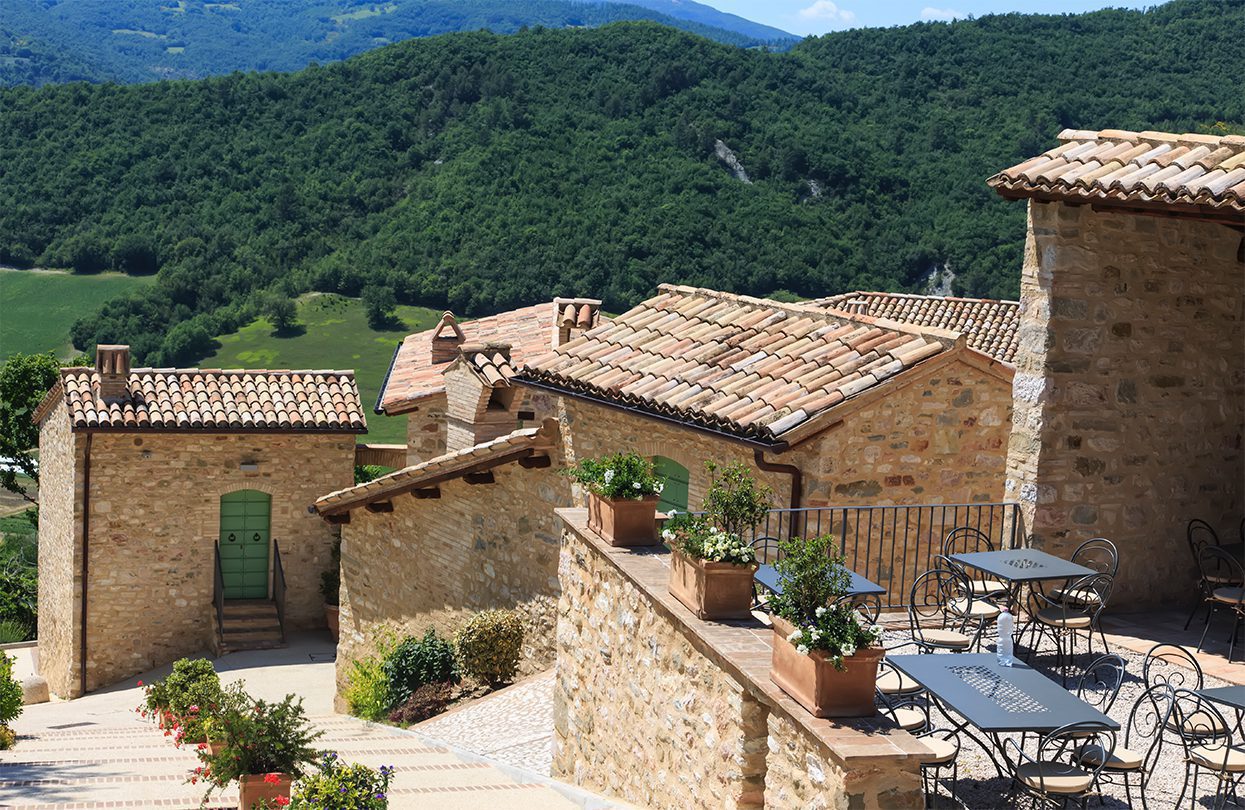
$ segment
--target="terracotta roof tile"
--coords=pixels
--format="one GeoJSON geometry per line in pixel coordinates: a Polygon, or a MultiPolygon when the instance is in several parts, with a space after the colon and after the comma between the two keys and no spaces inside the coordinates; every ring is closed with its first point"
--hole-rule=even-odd
{"type": "Polygon", "coordinates": [[[791,304],[682,286],[662,285],[657,295],[609,323],[597,327],[557,349],[527,361],[517,378],[585,395],[748,438],[771,440],[817,416],[821,411],[903,372],[906,368],[953,345],[959,336],[938,328],[929,329],[833,310],[815,303],[791,304]]]}
{"type": "MultiPolygon", "coordinates": [[[[1019,303],[1015,301],[929,296],[910,294],[859,291],[818,299],[816,303],[824,306],[919,326],[931,326],[963,333],[969,346],[1008,364],[1014,364],[1018,341],[1019,303]]],[[[912,343],[891,348],[896,356],[905,358],[910,354],[920,354],[925,351],[923,343],[912,343]]]]}
{"type": "Polygon", "coordinates": [[[1245,186],[1230,173],[1245,163],[1245,135],[1218,136],[1151,132],[1065,130],[1059,137],[1061,145],[996,174],[986,182],[1005,198],[1031,197],[1086,202],[1159,205],[1176,211],[1221,213],[1236,217],[1245,214],[1245,186]]]}
{"type": "Polygon", "coordinates": [[[105,399],[100,396],[99,372],[92,368],[62,368],[59,383],[35,414],[41,420],[54,400],[64,396],[73,428],[201,430],[232,430],[366,432],[366,423],[353,371],[236,370],[139,368],[128,371],[125,396],[105,399]]]}

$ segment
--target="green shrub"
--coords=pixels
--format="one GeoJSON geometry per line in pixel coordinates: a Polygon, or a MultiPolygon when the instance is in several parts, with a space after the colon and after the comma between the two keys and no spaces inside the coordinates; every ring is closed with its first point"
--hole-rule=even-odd
{"type": "Polygon", "coordinates": [[[377,722],[384,720],[391,706],[389,702],[389,682],[384,670],[384,660],[397,645],[396,635],[389,629],[382,631],[376,642],[376,653],[353,661],[344,694],[349,713],[366,720],[377,722]]]}
{"type": "Polygon", "coordinates": [[[0,750],[8,750],[12,748],[16,745],[17,739],[16,733],[8,726],[0,725],[0,750]]]}
{"type": "Polygon", "coordinates": [[[344,764],[334,752],[325,752],[317,764],[319,771],[300,780],[294,793],[291,808],[350,808],[354,810],[383,810],[388,807],[387,793],[394,769],[390,766],[382,766],[377,770],[361,764],[344,764]]]}
{"type": "Polygon", "coordinates": [[[29,633],[28,627],[19,621],[7,620],[0,620],[0,644],[6,644],[20,642],[27,640],[29,633]]]}
{"type": "Polygon", "coordinates": [[[386,656],[383,668],[389,688],[389,708],[404,704],[416,689],[428,683],[449,681],[456,682],[458,678],[454,649],[449,641],[438,636],[433,628],[429,628],[421,640],[408,636],[386,656]]]}
{"type": "Polygon", "coordinates": [[[13,674],[13,669],[15,660],[4,653],[0,652],[0,726],[6,726],[23,712],[23,692],[22,687],[13,674]]]}
{"type": "Polygon", "coordinates": [[[449,682],[435,682],[425,684],[416,689],[406,701],[390,713],[389,722],[399,725],[410,725],[424,721],[445,711],[451,701],[453,694],[453,684],[449,682]]]}
{"type": "Polygon", "coordinates": [[[656,475],[652,461],[633,452],[625,453],[621,452],[612,455],[580,460],[578,464],[563,471],[567,475],[600,497],[611,500],[638,500],[645,497],[658,495],[664,490],[664,480],[656,475]]]}
{"type": "Polygon", "coordinates": [[[517,671],[524,634],[522,621],[516,612],[508,610],[490,610],[475,614],[457,634],[455,642],[460,668],[465,673],[494,686],[511,681],[517,671]]]}
{"type": "Polygon", "coordinates": [[[204,658],[181,658],[174,663],[172,672],[163,682],[169,710],[180,717],[187,715],[191,706],[201,706],[205,703],[215,702],[220,693],[220,680],[210,661],[204,658]]]}
{"type": "Polygon", "coordinates": [[[302,705],[302,699],[292,694],[275,703],[250,697],[241,689],[231,688],[215,719],[215,727],[225,747],[214,754],[201,749],[197,754],[204,765],[191,776],[192,783],[202,779],[208,786],[225,787],[243,775],[285,773],[298,778],[303,774],[305,766],[315,760],[316,752],[311,746],[323,733],[314,731],[302,705]]]}

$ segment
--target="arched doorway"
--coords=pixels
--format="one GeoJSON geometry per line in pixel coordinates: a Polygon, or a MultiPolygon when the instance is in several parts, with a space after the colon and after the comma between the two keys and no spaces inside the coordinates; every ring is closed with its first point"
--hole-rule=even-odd
{"type": "Polygon", "coordinates": [[[690,478],[688,470],[677,462],[664,456],[653,456],[655,474],[665,480],[665,487],[659,499],[659,510],[665,512],[672,510],[688,511],[689,484],[690,478]]]}
{"type": "Polygon", "coordinates": [[[220,499],[220,529],[219,540],[220,560],[225,599],[266,599],[268,595],[271,495],[255,490],[240,490],[223,495],[220,499]]]}

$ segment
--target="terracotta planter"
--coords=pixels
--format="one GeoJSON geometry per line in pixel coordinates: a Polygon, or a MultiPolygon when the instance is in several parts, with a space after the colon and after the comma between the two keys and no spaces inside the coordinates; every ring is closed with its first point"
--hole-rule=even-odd
{"type": "Polygon", "coordinates": [[[670,560],[669,592],[700,619],[742,619],[751,617],[753,575],[757,568],[756,564],[741,565],[719,562],[710,562],[693,558],[677,550],[672,550],[670,560]]]}
{"type": "Polygon", "coordinates": [[[222,751],[227,747],[227,743],[223,740],[206,740],[206,751],[208,754],[213,756],[222,751]]]}
{"type": "Polygon", "coordinates": [[[816,651],[802,655],[786,638],[796,628],[780,617],[772,616],[774,635],[771,680],[815,717],[864,717],[876,714],[874,699],[878,666],[885,654],[882,648],[866,648],[845,659],[846,671],[837,671],[824,654],[816,651]]]}
{"type": "Polygon", "coordinates": [[[325,604],[325,615],[327,627],[334,642],[339,641],[339,605],[333,605],[325,604]]]}
{"type": "Polygon", "coordinates": [[[239,780],[239,810],[250,810],[254,805],[262,800],[271,801],[279,797],[289,798],[291,793],[292,777],[286,774],[276,774],[279,778],[275,784],[265,781],[266,775],[250,775],[242,776],[239,780]]]}
{"type": "Polygon", "coordinates": [[[658,543],[656,519],[657,496],[651,496],[638,500],[607,500],[590,492],[588,501],[589,515],[589,528],[600,534],[611,546],[622,547],[650,546],[658,543]]]}

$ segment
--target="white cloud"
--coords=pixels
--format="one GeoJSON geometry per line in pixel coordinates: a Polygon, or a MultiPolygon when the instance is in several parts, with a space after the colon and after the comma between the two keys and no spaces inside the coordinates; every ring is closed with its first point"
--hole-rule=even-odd
{"type": "Polygon", "coordinates": [[[950,21],[966,17],[967,15],[957,10],[946,8],[924,7],[920,13],[920,19],[926,21],[950,21]]]}
{"type": "Polygon", "coordinates": [[[854,12],[840,8],[830,0],[816,0],[811,5],[798,11],[798,15],[802,20],[836,23],[852,23],[856,18],[854,12]]]}

